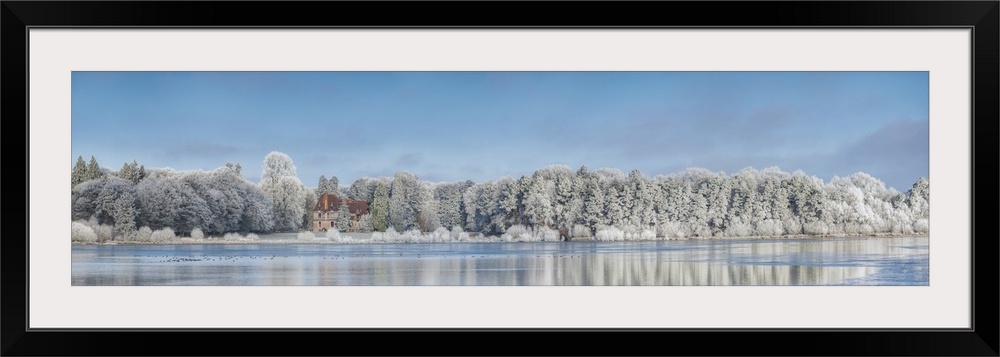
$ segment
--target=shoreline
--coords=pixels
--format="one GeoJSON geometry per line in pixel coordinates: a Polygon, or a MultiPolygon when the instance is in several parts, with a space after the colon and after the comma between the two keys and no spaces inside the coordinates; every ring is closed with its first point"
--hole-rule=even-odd
{"type": "MultiPolygon", "coordinates": [[[[339,244],[343,245],[364,244],[418,244],[463,243],[564,243],[587,242],[640,242],[683,241],[742,240],[773,240],[827,238],[929,238],[929,233],[915,233],[911,234],[893,233],[873,233],[871,234],[835,234],[813,235],[800,234],[794,235],[768,236],[722,237],[699,237],[664,239],[642,239],[603,241],[591,238],[568,239],[563,241],[506,241],[499,238],[491,239],[479,239],[417,242],[400,241],[396,242],[382,241],[371,241],[367,239],[353,238],[351,242],[334,241],[324,238],[320,238],[308,240],[298,239],[280,239],[274,238],[249,240],[245,239],[237,240],[226,240],[221,237],[197,239],[189,238],[180,238],[165,242],[143,242],[131,241],[98,243],[94,242],[71,242],[72,245],[95,245],[99,246],[128,245],[233,245],[256,244],[282,244],[286,245],[309,244],[339,244]]],[[[290,234],[286,232],[281,234],[290,234]]]]}

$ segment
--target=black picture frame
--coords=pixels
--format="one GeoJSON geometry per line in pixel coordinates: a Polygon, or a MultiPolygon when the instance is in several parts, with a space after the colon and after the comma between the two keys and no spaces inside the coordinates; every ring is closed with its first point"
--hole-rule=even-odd
{"type": "Polygon", "coordinates": [[[557,2],[549,4],[512,2],[358,2],[66,2],[2,1],[2,111],[5,155],[3,181],[4,231],[2,243],[2,355],[525,355],[901,355],[996,356],[1000,350],[996,307],[997,238],[983,225],[992,223],[997,202],[997,141],[1000,23],[1000,3],[995,1],[779,2],[640,2],[633,3],[557,2]],[[973,31],[972,173],[972,329],[389,329],[238,329],[234,330],[190,329],[102,330],[80,329],[29,329],[27,277],[27,206],[41,204],[28,197],[27,118],[27,71],[28,29],[42,27],[151,27],[176,28],[329,27],[336,27],[493,28],[534,27],[586,28],[595,27],[800,28],[919,28],[934,27],[967,28],[973,31]]]}

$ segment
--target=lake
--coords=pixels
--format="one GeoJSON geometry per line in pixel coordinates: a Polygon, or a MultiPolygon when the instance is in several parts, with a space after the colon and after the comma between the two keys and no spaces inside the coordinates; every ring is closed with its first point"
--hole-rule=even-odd
{"type": "Polygon", "coordinates": [[[522,286],[741,285],[929,285],[929,255],[927,237],[840,238],[700,240],[630,242],[474,243],[364,244],[179,244],[153,245],[72,245],[72,285],[148,285],[285,286],[290,285],[391,286],[438,285],[522,286]]]}

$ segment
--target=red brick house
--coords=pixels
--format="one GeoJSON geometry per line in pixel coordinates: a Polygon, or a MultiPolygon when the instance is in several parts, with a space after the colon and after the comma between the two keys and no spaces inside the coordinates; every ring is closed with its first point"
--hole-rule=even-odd
{"type": "Polygon", "coordinates": [[[359,223],[360,217],[368,213],[368,203],[364,201],[341,198],[334,194],[324,193],[318,199],[313,211],[313,232],[324,232],[332,228],[335,228],[340,214],[339,210],[343,204],[347,205],[350,216],[351,224],[351,230],[359,230],[359,223]]]}

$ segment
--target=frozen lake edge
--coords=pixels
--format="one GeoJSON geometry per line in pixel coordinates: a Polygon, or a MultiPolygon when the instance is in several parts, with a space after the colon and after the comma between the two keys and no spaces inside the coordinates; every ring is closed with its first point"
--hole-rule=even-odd
{"type": "MultiPolygon", "coordinates": [[[[226,240],[222,238],[206,238],[202,239],[180,238],[167,242],[139,242],[135,241],[98,243],[94,242],[70,242],[74,245],[195,245],[217,244],[222,245],[265,244],[341,244],[345,245],[356,244],[423,244],[446,243],[560,243],[558,242],[526,241],[505,241],[497,237],[481,238],[466,240],[434,241],[418,242],[394,241],[367,241],[367,238],[354,238],[358,241],[350,242],[338,242],[323,238],[308,240],[294,238],[296,233],[278,233],[263,236],[259,239],[251,240],[226,240]],[[293,238],[282,238],[273,236],[287,235],[293,238]]],[[[593,238],[571,239],[560,242],[646,242],[669,241],[715,241],[738,240],[777,240],[800,239],[851,238],[929,238],[929,234],[913,234],[876,233],[872,234],[800,235],[766,236],[726,237],[704,237],[661,239],[638,239],[607,241],[601,241],[593,238]]],[[[366,236],[370,237],[370,233],[365,233],[366,236]]]]}

